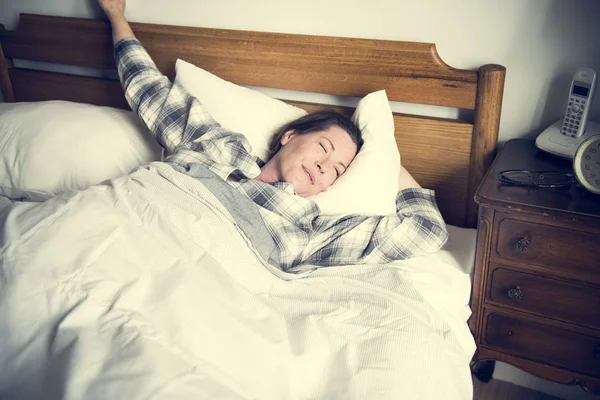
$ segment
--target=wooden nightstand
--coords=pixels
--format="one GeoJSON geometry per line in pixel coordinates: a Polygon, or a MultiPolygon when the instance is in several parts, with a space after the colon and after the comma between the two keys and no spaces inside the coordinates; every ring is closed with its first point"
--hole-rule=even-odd
{"type": "Polygon", "coordinates": [[[478,347],[472,363],[474,374],[483,381],[490,378],[495,360],[502,361],[545,379],[566,384],[579,384],[589,391],[600,395],[600,196],[594,195],[575,185],[565,189],[548,189],[521,187],[504,184],[498,181],[497,176],[500,171],[511,169],[543,171],[553,170],[572,172],[571,163],[546,154],[536,149],[533,141],[517,139],[507,142],[488,171],[474,198],[479,205],[478,237],[471,303],[473,314],[469,322],[478,347]]]}

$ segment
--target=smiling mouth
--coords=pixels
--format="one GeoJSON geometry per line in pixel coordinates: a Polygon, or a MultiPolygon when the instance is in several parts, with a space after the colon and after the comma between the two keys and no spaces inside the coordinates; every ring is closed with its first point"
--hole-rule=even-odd
{"type": "Polygon", "coordinates": [[[312,175],[308,169],[303,166],[302,167],[305,173],[309,179],[310,183],[314,185],[314,179],[312,175]]]}

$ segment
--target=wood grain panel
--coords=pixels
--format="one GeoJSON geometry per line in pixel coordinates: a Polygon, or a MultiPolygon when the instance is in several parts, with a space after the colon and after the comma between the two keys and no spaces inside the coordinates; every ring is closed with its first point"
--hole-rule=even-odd
{"type": "Polygon", "coordinates": [[[600,346],[600,337],[586,335],[535,322],[498,313],[491,313],[488,317],[485,335],[485,344],[491,347],[522,358],[525,353],[528,358],[541,362],[560,367],[568,368],[574,371],[596,377],[600,377],[600,365],[597,360],[597,356],[600,346]]]}
{"type": "Polygon", "coordinates": [[[487,300],[502,306],[506,306],[519,309],[523,311],[595,328],[600,328],[600,289],[590,286],[576,284],[569,282],[493,266],[487,300]],[[555,296],[558,292],[561,296],[555,296]]]}
{"type": "MultiPolygon", "coordinates": [[[[173,76],[175,61],[180,57],[225,79],[240,84],[360,97],[385,87],[390,100],[471,109],[475,107],[477,72],[453,69],[441,60],[433,44],[406,42],[228,30],[133,23],[132,28],[153,58],[160,70],[167,75],[173,76]]],[[[18,31],[2,33],[2,44],[7,57],[98,68],[114,68],[113,53],[108,24],[103,21],[61,17],[50,17],[22,14],[18,31]]]]}
{"type": "Polygon", "coordinates": [[[600,252],[600,243],[596,232],[574,231],[570,226],[558,227],[547,224],[531,222],[518,219],[518,217],[507,214],[499,213],[495,223],[495,231],[497,232],[492,249],[494,258],[508,262],[512,261],[541,266],[550,271],[565,271],[579,275],[581,280],[591,282],[600,282],[600,276],[598,256],[600,252]]]}
{"type": "Polygon", "coordinates": [[[435,190],[438,206],[448,224],[465,226],[466,222],[467,203],[474,202],[473,198],[468,196],[469,169],[471,146],[472,125],[464,122],[432,118],[411,116],[395,115],[396,138],[401,156],[401,162],[422,186],[435,190]]]}
{"type": "Polygon", "coordinates": [[[125,109],[129,109],[119,82],[102,79],[56,73],[14,68],[10,70],[10,75],[16,100],[23,102],[58,100],[71,101],[125,109]]]}

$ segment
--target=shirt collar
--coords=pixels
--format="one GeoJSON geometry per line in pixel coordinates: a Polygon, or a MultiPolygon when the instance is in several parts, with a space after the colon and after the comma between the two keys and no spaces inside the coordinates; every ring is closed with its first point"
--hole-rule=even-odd
{"type": "Polygon", "coordinates": [[[269,184],[288,193],[294,195],[296,195],[293,184],[289,182],[274,182],[269,184]]]}

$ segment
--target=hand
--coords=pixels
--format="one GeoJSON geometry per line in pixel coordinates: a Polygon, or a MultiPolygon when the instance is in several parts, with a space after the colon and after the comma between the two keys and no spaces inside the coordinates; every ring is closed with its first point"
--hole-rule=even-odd
{"type": "Polygon", "coordinates": [[[126,4],[126,0],[98,0],[99,5],[103,9],[110,21],[112,28],[113,39],[114,45],[124,38],[135,37],[135,36],[128,22],[124,16],[124,13],[126,4]]]}
{"type": "Polygon", "coordinates": [[[110,20],[116,17],[124,16],[124,13],[126,4],[126,0],[98,0],[99,5],[104,11],[110,20]]]}

